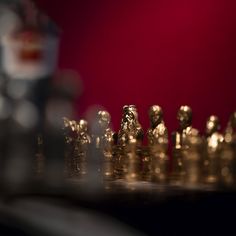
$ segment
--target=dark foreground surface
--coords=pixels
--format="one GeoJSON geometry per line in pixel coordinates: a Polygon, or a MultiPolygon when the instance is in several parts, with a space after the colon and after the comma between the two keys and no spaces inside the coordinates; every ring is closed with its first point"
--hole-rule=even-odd
{"type": "Polygon", "coordinates": [[[170,186],[163,186],[147,183],[139,183],[127,184],[120,182],[113,182],[94,188],[88,188],[86,184],[82,184],[75,181],[70,183],[68,188],[62,188],[48,189],[35,185],[34,190],[28,191],[3,194],[1,199],[0,214],[0,235],[64,235],[68,236],[73,235],[128,235],[236,235],[236,190],[222,189],[198,188],[192,189],[170,186]]]}

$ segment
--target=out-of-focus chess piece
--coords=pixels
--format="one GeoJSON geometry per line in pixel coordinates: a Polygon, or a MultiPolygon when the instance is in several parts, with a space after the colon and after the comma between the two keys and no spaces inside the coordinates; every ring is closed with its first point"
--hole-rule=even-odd
{"type": "Polygon", "coordinates": [[[72,168],[73,176],[83,178],[87,173],[87,165],[89,150],[89,146],[91,143],[91,138],[89,134],[88,133],[88,125],[87,121],[83,120],[80,120],[77,125],[77,129],[78,135],[75,142],[76,142],[75,145],[74,154],[72,158],[72,168]]]}
{"type": "Polygon", "coordinates": [[[220,157],[220,181],[222,185],[230,187],[235,183],[235,170],[236,146],[236,112],[234,112],[231,116],[227,125],[224,135],[224,140],[220,157]]]}
{"type": "Polygon", "coordinates": [[[42,134],[38,134],[37,139],[37,150],[35,162],[35,174],[36,178],[42,178],[45,170],[45,156],[43,148],[43,139],[42,134]]]}
{"type": "Polygon", "coordinates": [[[131,135],[130,135],[128,139],[128,142],[126,146],[125,145],[126,161],[126,171],[125,176],[126,180],[130,182],[134,181],[138,181],[140,178],[140,159],[136,152],[137,148],[137,142],[136,138],[131,135]]]}
{"type": "Polygon", "coordinates": [[[184,184],[189,187],[195,187],[199,186],[200,183],[201,185],[202,178],[202,174],[201,170],[202,164],[203,142],[203,140],[199,134],[197,130],[193,130],[191,134],[187,137],[186,141],[188,145],[187,149],[183,150],[183,160],[185,171],[184,180],[184,184]]]}
{"type": "Polygon", "coordinates": [[[64,170],[65,174],[65,177],[71,177],[73,176],[72,165],[74,152],[75,148],[76,140],[78,136],[77,127],[77,123],[75,120],[71,120],[65,117],[63,119],[64,123],[63,130],[64,130],[65,144],[65,166],[64,170]]]}
{"type": "Polygon", "coordinates": [[[204,163],[205,178],[205,182],[208,184],[214,184],[214,185],[219,183],[219,179],[220,165],[219,167],[220,162],[220,158],[223,141],[224,140],[223,135],[219,133],[220,125],[219,120],[217,116],[210,116],[207,121],[206,124],[206,153],[204,163]]]}
{"type": "MultiPolygon", "coordinates": [[[[4,76],[4,87],[2,91],[6,99],[10,104],[7,110],[11,110],[10,115],[8,118],[5,136],[7,149],[2,157],[4,164],[4,176],[7,187],[29,187],[31,183],[34,169],[34,157],[37,150],[35,138],[39,132],[43,134],[44,143],[45,150],[53,149],[45,137],[49,131],[48,127],[44,129],[43,127],[45,123],[51,123],[44,117],[48,114],[46,110],[52,79],[57,60],[57,55],[59,36],[57,29],[50,28],[51,23],[49,19],[42,21],[43,15],[30,0],[25,1],[4,1],[4,5],[9,7],[14,13],[19,21],[17,25],[14,22],[13,15],[4,19],[3,15],[0,16],[1,20],[9,22],[4,26],[12,28],[10,30],[5,28],[3,36],[1,33],[1,69],[4,76]]],[[[61,152],[60,147],[64,146],[59,138],[54,139],[52,138],[59,135],[54,135],[50,135],[51,143],[57,143],[58,148],[55,156],[59,161],[61,152]]],[[[51,176],[55,179],[60,176],[49,170],[51,176]]],[[[46,150],[45,155],[54,153],[46,150]]],[[[53,109],[53,116],[55,117],[55,109],[53,109]]],[[[46,178],[48,184],[50,178],[46,178]]],[[[64,106],[59,106],[64,110],[64,106]]],[[[55,167],[54,162],[51,166],[55,167]]],[[[47,162],[50,159],[46,158],[47,162]]],[[[58,180],[57,183],[62,183],[58,180]]]]}
{"type": "Polygon", "coordinates": [[[138,116],[137,109],[135,105],[125,105],[123,108],[123,112],[122,116],[121,127],[118,133],[118,143],[115,158],[115,174],[117,178],[123,178],[126,171],[126,165],[125,158],[126,160],[125,147],[129,141],[129,137],[132,136],[136,139],[137,143],[136,148],[137,146],[137,153],[141,154],[141,145],[143,137],[143,130],[138,120],[138,116]]]}
{"type": "Polygon", "coordinates": [[[106,180],[112,180],[114,176],[114,170],[113,165],[114,159],[113,161],[114,143],[114,133],[110,127],[111,116],[110,115],[107,111],[99,111],[98,114],[98,122],[100,130],[100,134],[96,139],[96,145],[102,158],[102,170],[103,178],[106,180]]]}
{"type": "Polygon", "coordinates": [[[151,162],[151,172],[152,178],[154,181],[161,182],[161,183],[166,182],[168,174],[168,158],[167,154],[168,144],[168,133],[167,129],[163,120],[163,112],[161,107],[156,105],[155,105],[150,108],[149,112],[149,116],[151,124],[151,127],[149,128],[147,133],[149,150],[151,162]]]}
{"type": "Polygon", "coordinates": [[[193,132],[197,132],[194,128],[193,130],[192,124],[192,109],[188,106],[181,106],[177,114],[177,119],[179,122],[179,127],[177,131],[172,134],[173,142],[173,150],[172,154],[173,160],[172,179],[174,183],[178,183],[178,184],[182,182],[185,174],[185,169],[183,165],[183,150],[185,150],[188,148],[188,144],[186,141],[188,136],[192,134],[192,133],[194,129],[195,131],[193,132]]]}

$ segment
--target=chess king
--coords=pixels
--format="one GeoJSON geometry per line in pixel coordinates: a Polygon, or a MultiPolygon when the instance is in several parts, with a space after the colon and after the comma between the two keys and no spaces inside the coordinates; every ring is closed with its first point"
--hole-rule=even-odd
{"type": "Polygon", "coordinates": [[[156,105],[155,105],[151,107],[149,111],[149,115],[151,126],[148,130],[147,133],[148,142],[150,159],[151,163],[151,172],[152,178],[154,181],[161,182],[165,182],[167,179],[168,158],[167,154],[168,144],[168,131],[163,120],[163,111],[161,107],[156,105]]]}
{"type": "Polygon", "coordinates": [[[219,120],[217,116],[210,116],[207,121],[206,124],[206,153],[204,162],[205,178],[205,182],[208,184],[218,184],[219,178],[219,171],[220,171],[219,167],[220,157],[223,141],[224,140],[223,135],[219,133],[220,125],[219,120]]]}
{"type": "Polygon", "coordinates": [[[188,149],[188,144],[186,141],[188,136],[192,134],[193,130],[195,131],[193,132],[198,132],[197,130],[192,127],[192,109],[188,106],[184,105],[186,106],[181,106],[177,114],[177,119],[179,122],[179,127],[177,131],[172,134],[173,142],[173,165],[172,176],[172,180],[177,183],[181,183],[183,180],[185,173],[185,169],[183,165],[183,151],[187,149],[188,149]]]}

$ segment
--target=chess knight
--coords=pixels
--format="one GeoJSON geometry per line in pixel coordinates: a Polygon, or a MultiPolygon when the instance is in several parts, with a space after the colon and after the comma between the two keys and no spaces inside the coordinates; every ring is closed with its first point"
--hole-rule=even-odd
{"type": "Polygon", "coordinates": [[[167,179],[168,158],[167,154],[168,144],[168,133],[167,129],[163,120],[163,111],[161,107],[156,105],[155,105],[151,107],[149,111],[149,115],[151,126],[148,130],[147,134],[148,140],[149,152],[151,164],[150,168],[151,170],[151,175],[153,180],[159,182],[165,182],[167,179]]]}
{"type": "Polygon", "coordinates": [[[113,165],[114,139],[114,133],[110,127],[111,116],[110,115],[107,111],[100,111],[99,110],[97,119],[99,128],[98,136],[96,138],[96,146],[99,151],[99,153],[102,158],[102,173],[105,180],[109,180],[113,179],[114,175],[113,177],[114,172],[113,165]]]}
{"type": "Polygon", "coordinates": [[[206,151],[204,163],[205,177],[205,182],[209,184],[218,184],[219,179],[220,165],[219,167],[220,162],[221,148],[222,150],[223,140],[224,140],[223,135],[219,133],[220,125],[219,120],[217,116],[210,116],[207,121],[206,124],[206,151]]]}
{"type": "Polygon", "coordinates": [[[173,181],[177,183],[181,183],[183,180],[185,173],[185,169],[183,165],[183,153],[187,148],[188,150],[188,146],[187,137],[191,135],[193,131],[198,133],[198,131],[192,127],[192,109],[188,106],[181,106],[177,114],[177,119],[179,122],[179,127],[177,131],[172,134],[173,142],[173,168],[172,173],[173,181]]]}

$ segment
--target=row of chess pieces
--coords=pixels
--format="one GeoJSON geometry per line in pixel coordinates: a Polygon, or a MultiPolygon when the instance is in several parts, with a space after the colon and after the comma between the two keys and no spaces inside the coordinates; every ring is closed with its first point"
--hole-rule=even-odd
{"type": "Polygon", "coordinates": [[[194,186],[205,184],[213,185],[234,186],[236,182],[236,161],[236,134],[235,130],[236,126],[236,112],[234,112],[230,118],[224,134],[219,133],[220,126],[218,117],[214,116],[210,116],[206,123],[206,135],[202,136],[199,134],[198,130],[192,127],[192,109],[188,106],[181,106],[178,111],[177,116],[179,123],[177,131],[172,134],[173,139],[172,158],[171,163],[168,153],[168,132],[163,119],[163,111],[161,107],[157,105],[152,106],[149,111],[150,127],[147,132],[148,145],[142,145],[142,141],[144,136],[144,132],[138,120],[138,113],[135,105],[127,105],[123,107],[123,111],[120,130],[116,133],[110,128],[111,116],[107,111],[99,111],[97,115],[96,121],[89,130],[89,126],[86,120],[81,120],[77,121],[64,118],[64,132],[66,145],[65,160],[65,172],[67,177],[82,179],[88,175],[89,170],[88,166],[91,159],[91,155],[95,154],[95,159],[99,164],[96,170],[104,180],[112,180],[123,179],[129,182],[136,181],[152,181],[163,184],[170,182],[176,184],[194,186]]]}

